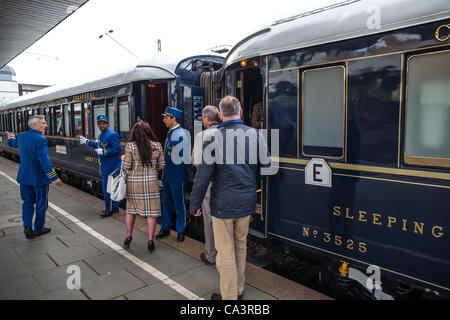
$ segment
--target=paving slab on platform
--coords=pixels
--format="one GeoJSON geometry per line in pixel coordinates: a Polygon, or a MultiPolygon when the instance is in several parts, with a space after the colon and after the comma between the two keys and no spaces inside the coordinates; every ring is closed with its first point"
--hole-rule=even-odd
{"type": "MultiPolygon", "coordinates": [[[[25,238],[21,221],[21,202],[18,185],[14,182],[17,172],[18,164],[0,157],[0,172],[8,175],[11,179],[0,174],[0,299],[101,300],[105,299],[122,300],[186,300],[187,296],[208,299],[213,292],[219,292],[219,276],[215,267],[206,265],[198,258],[204,249],[204,244],[188,237],[183,243],[176,242],[176,232],[172,232],[169,237],[155,241],[155,250],[151,255],[147,249],[147,224],[145,218],[137,217],[133,234],[133,240],[129,249],[122,248],[126,232],[124,210],[110,218],[99,218],[104,205],[103,200],[65,184],[59,188],[51,186],[49,193],[49,202],[61,209],[50,206],[47,213],[46,226],[52,228],[51,232],[31,240],[25,238]],[[79,268],[81,289],[69,289],[68,282],[73,274],[69,270],[74,267],[79,268]],[[171,280],[184,290],[176,290],[162,281],[171,280]],[[92,229],[97,233],[91,234],[86,231],[92,229]],[[78,219],[79,223],[74,223],[73,218],[78,219]]],[[[244,295],[245,300],[304,299],[329,299],[328,297],[251,264],[247,263],[246,277],[247,282],[244,295]]]]}

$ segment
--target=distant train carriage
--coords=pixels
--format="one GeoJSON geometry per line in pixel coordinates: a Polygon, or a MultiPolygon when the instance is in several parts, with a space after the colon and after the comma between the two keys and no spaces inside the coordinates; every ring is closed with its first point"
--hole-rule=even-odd
{"type": "MultiPolygon", "coordinates": [[[[278,164],[278,173],[265,179],[260,189],[262,210],[252,218],[252,233],[284,241],[330,257],[339,265],[341,274],[358,281],[367,289],[366,280],[378,279],[378,273],[368,277],[378,265],[382,277],[387,276],[398,290],[400,282],[446,295],[450,294],[450,29],[450,9],[447,1],[349,1],[279,21],[247,37],[232,48],[225,60],[223,77],[227,93],[239,98],[243,106],[245,123],[269,130],[267,135],[271,149],[278,143],[279,153],[272,156],[278,164]],[[280,141],[271,141],[271,129],[278,129],[280,141]]],[[[388,297],[379,290],[375,290],[375,298],[388,297]]],[[[383,292],[388,291],[383,280],[383,292]]]]}
{"type": "Polygon", "coordinates": [[[49,87],[15,99],[0,108],[0,152],[18,159],[18,150],[7,147],[5,131],[19,133],[28,130],[27,120],[32,114],[42,114],[46,116],[48,125],[46,136],[48,140],[49,154],[52,162],[64,179],[73,183],[81,184],[85,188],[101,194],[101,178],[99,171],[98,157],[92,148],[80,145],[79,140],[80,135],[96,140],[100,133],[95,120],[99,114],[107,114],[110,120],[110,128],[119,133],[123,147],[127,141],[132,125],[139,119],[149,121],[159,141],[163,144],[168,130],[163,124],[161,115],[168,105],[175,106],[183,110],[185,114],[183,126],[193,134],[195,119],[201,121],[201,112],[205,103],[216,103],[216,98],[212,87],[214,74],[222,65],[223,57],[207,54],[178,59],[170,58],[166,55],[154,56],[137,64],[94,80],[64,86],[60,85],[49,87]]]}

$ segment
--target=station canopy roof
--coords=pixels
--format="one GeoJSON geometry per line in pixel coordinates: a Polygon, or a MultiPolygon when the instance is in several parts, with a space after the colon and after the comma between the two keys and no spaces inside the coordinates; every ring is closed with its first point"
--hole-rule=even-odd
{"type": "Polygon", "coordinates": [[[0,69],[16,57],[70,15],[89,0],[32,0],[22,1],[0,0],[0,69]]]}

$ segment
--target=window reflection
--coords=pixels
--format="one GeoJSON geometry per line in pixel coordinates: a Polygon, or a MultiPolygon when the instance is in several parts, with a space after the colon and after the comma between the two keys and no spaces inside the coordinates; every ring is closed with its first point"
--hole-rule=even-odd
{"type": "Polygon", "coordinates": [[[297,99],[297,71],[282,71],[278,72],[272,72],[269,76],[269,117],[270,129],[279,129],[279,149],[281,157],[297,157],[298,153],[297,146],[298,146],[297,129],[298,116],[297,99]]]}

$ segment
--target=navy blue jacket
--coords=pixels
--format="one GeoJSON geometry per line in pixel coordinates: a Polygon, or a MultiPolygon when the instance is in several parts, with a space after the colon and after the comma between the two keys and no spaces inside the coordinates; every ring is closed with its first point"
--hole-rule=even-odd
{"type": "Polygon", "coordinates": [[[180,182],[183,180],[187,180],[188,176],[188,169],[190,165],[191,160],[190,147],[190,143],[184,130],[180,125],[175,128],[169,130],[165,143],[164,151],[164,155],[165,165],[163,173],[163,181],[168,180],[172,182],[180,182]],[[182,163],[174,163],[173,159],[176,155],[182,163]]]}
{"type": "Polygon", "coordinates": [[[47,140],[38,130],[30,129],[29,131],[21,133],[15,138],[8,139],[8,146],[15,148],[19,148],[20,158],[20,163],[17,178],[17,182],[24,185],[37,186],[48,185],[55,180],[59,178],[58,177],[50,161],[48,153],[47,140]]]}
{"type": "Polygon", "coordinates": [[[232,219],[241,218],[255,213],[257,209],[257,183],[260,178],[260,169],[263,167],[269,167],[271,163],[267,162],[270,158],[263,136],[255,129],[244,125],[242,121],[238,120],[232,120],[223,123],[215,133],[213,141],[205,141],[203,147],[203,151],[214,149],[214,163],[210,164],[206,163],[201,163],[198,168],[194,183],[190,201],[190,213],[194,215],[201,206],[210,181],[212,182],[210,206],[211,204],[211,215],[220,219],[232,219]],[[236,134],[233,143],[229,142],[234,148],[234,158],[233,164],[226,163],[227,153],[227,130],[232,134],[236,134]],[[238,155],[241,151],[244,156],[238,162],[238,155]],[[251,137],[258,137],[261,139],[245,139],[244,136],[251,137]],[[211,148],[211,143],[216,144],[217,147],[211,148]],[[252,145],[251,149],[249,140],[257,145],[252,145]],[[261,154],[266,158],[262,161],[261,154]],[[251,151],[254,157],[252,161],[251,151]]]}
{"type": "Polygon", "coordinates": [[[106,131],[100,134],[98,143],[93,141],[88,141],[88,146],[96,149],[101,147],[103,150],[103,155],[98,156],[100,157],[101,174],[103,176],[107,176],[116,170],[121,164],[120,153],[121,155],[121,146],[120,137],[117,133],[112,130],[108,128],[106,131]]]}

